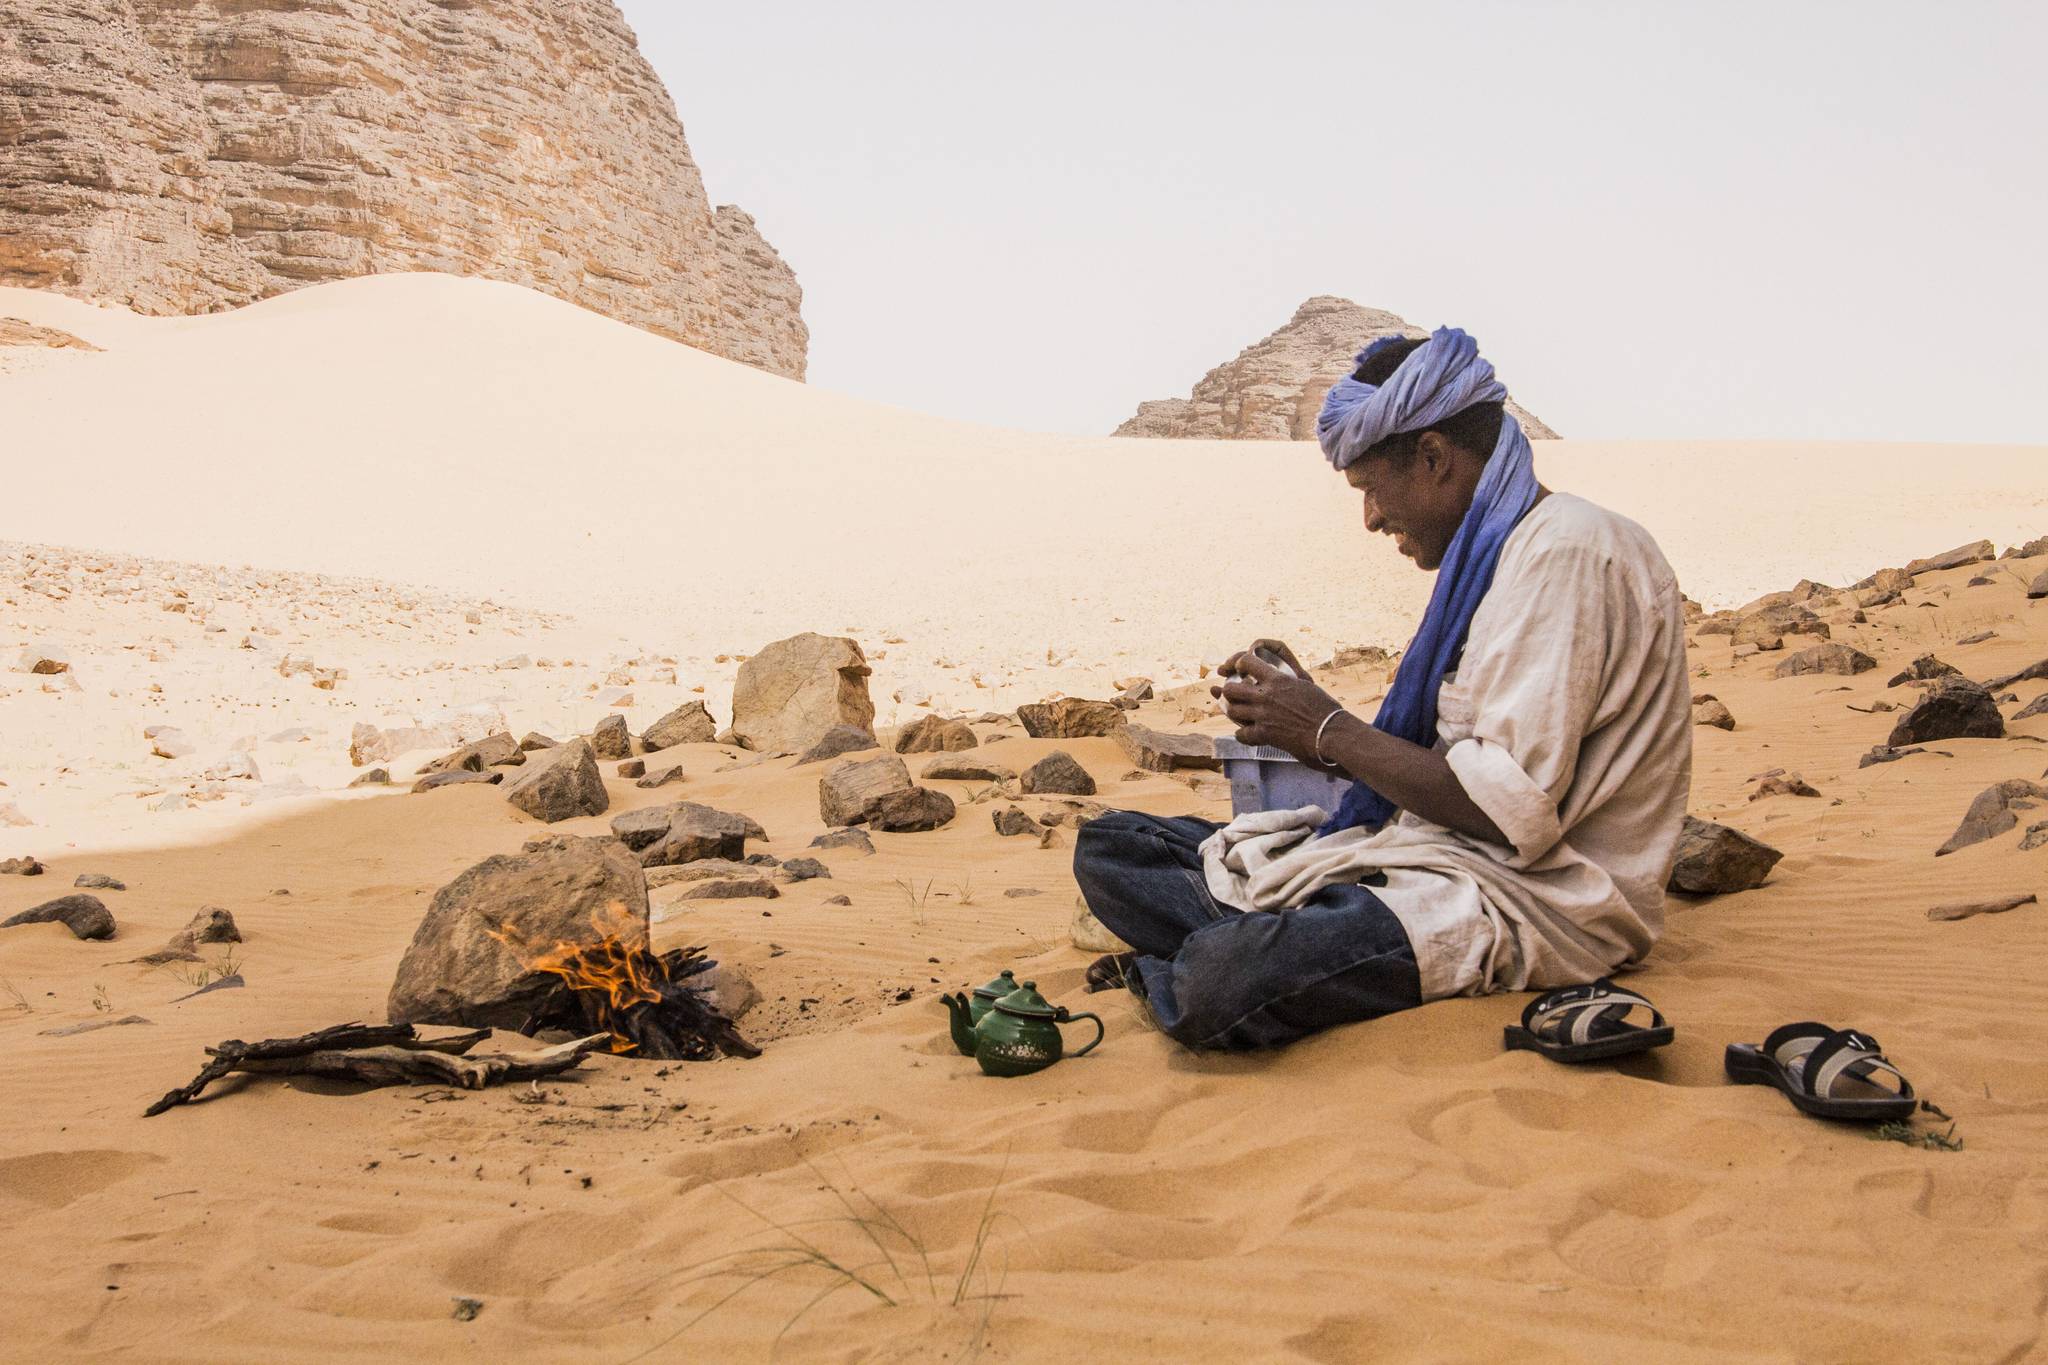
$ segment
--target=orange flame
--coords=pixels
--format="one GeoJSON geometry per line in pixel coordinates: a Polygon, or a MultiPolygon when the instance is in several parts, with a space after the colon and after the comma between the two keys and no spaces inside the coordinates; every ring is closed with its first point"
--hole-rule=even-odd
{"type": "Polygon", "coordinates": [[[648,950],[646,929],[616,900],[590,917],[595,941],[577,942],[558,940],[551,948],[539,949],[521,939],[507,924],[488,931],[532,972],[556,976],[576,991],[601,994],[605,1001],[597,1013],[599,1025],[612,1031],[611,1052],[625,1053],[638,1045],[621,1030],[624,1014],[636,1006],[660,1003],[665,997],[660,987],[665,983],[661,960],[648,950]]]}

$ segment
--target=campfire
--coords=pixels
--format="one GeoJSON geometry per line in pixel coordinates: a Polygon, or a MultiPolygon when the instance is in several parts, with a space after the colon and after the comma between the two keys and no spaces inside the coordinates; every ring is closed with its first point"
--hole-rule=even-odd
{"type": "Polygon", "coordinates": [[[659,1060],[707,1060],[717,1053],[749,1058],[761,1055],[713,1005],[695,980],[716,966],[701,946],[656,953],[645,943],[645,931],[627,920],[619,906],[610,918],[594,917],[595,942],[561,942],[535,953],[501,930],[495,935],[535,973],[555,979],[541,994],[520,1032],[532,1035],[551,1028],[579,1035],[609,1033],[612,1052],[659,1060]]]}

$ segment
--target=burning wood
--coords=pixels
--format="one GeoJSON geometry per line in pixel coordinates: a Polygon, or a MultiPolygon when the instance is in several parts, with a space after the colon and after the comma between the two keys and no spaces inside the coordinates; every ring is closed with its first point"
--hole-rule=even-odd
{"type": "Polygon", "coordinates": [[[582,943],[562,942],[536,954],[502,931],[497,936],[536,973],[557,978],[519,1031],[530,1034],[546,1029],[562,1029],[577,1034],[609,1034],[612,1052],[659,1060],[707,1060],[717,1054],[752,1058],[761,1050],[747,1042],[693,981],[717,966],[699,946],[657,954],[648,946],[643,924],[611,923],[596,921],[597,941],[582,943]]]}

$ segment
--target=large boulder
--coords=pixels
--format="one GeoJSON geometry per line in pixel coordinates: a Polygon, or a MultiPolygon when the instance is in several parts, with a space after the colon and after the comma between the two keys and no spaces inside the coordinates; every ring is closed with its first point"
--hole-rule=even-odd
{"type": "Polygon", "coordinates": [[[1670,890],[1695,895],[1731,894],[1760,886],[1783,855],[1774,848],[1729,827],[1688,815],[1685,819],[1675,861],[1668,885],[1670,890]]]}
{"type": "Polygon", "coordinates": [[[702,700],[691,700],[674,709],[647,727],[641,739],[646,751],[652,752],[688,743],[710,743],[715,737],[718,728],[702,700]]]}
{"type": "Polygon", "coordinates": [[[871,672],[859,645],[853,639],[806,633],[768,645],[741,665],[736,677],[731,732],[740,746],[762,753],[802,752],[837,724],[871,730],[875,713],[866,682],[871,672]]]}
{"type": "Polygon", "coordinates": [[[820,819],[828,826],[846,826],[867,823],[885,798],[914,788],[907,767],[901,758],[889,753],[869,760],[848,760],[831,769],[819,782],[820,819]]]}
{"type": "Polygon", "coordinates": [[[1848,645],[1837,642],[1829,642],[1796,651],[1778,663],[1773,676],[1780,678],[1810,675],[1852,676],[1876,668],[1876,662],[1872,657],[1848,645]]]}
{"type": "Polygon", "coordinates": [[[2005,734],[2005,723],[1990,692],[1980,684],[1958,675],[1938,678],[1930,690],[1897,722],[1887,742],[1893,748],[1957,738],[1999,738],[2005,734]]]}
{"type": "Polygon", "coordinates": [[[506,787],[507,801],[526,813],[548,824],[580,816],[600,815],[609,807],[609,798],[589,744],[579,738],[551,749],[532,751],[521,772],[506,787]]]}
{"type": "Polygon", "coordinates": [[[2048,788],[2027,779],[2011,779],[1987,788],[1974,798],[1957,829],[1936,852],[1936,856],[1942,856],[2002,834],[2016,827],[2019,822],[2018,812],[2034,809],[2039,802],[2048,801],[2048,788]]]}
{"type": "Polygon", "coordinates": [[[531,970],[531,961],[560,944],[592,944],[614,935],[632,946],[645,946],[648,933],[648,902],[644,875],[629,851],[613,839],[558,838],[516,855],[496,855],[471,867],[437,892],[400,964],[386,1006],[391,1022],[518,1029],[558,978],[531,970]]]}
{"type": "Polygon", "coordinates": [[[898,731],[894,746],[896,753],[956,752],[976,747],[979,739],[964,721],[925,715],[898,731]]]}
{"type": "Polygon", "coordinates": [[[1021,776],[1021,790],[1027,794],[1058,794],[1080,796],[1096,795],[1096,785],[1092,777],[1078,761],[1064,751],[1055,750],[1026,769],[1021,776]]]}
{"type": "Polygon", "coordinates": [[[1131,721],[1116,730],[1114,736],[1122,750],[1138,768],[1155,772],[1169,772],[1179,770],[1221,771],[1222,761],[1215,755],[1213,739],[1208,735],[1161,732],[1131,721]]]}
{"type": "Polygon", "coordinates": [[[79,940],[102,940],[114,938],[116,931],[115,920],[108,908],[96,897],[83,893],[69,895],[32,907],[0,922],[0,928],[42,923],[63,923],[79,940]]]}
{"type": "Polygon", "coordinates": [[[1032,703],[1017,707],[1017,717],[1030,737],[1062,739],[1110,736],[1127,723],[1123,711],[1111,702],[1071,698],[1063,698],[1049,703],[1032,703]]]}
{"type": "Polygon", "coordinates": [[[637,853],[643,867],[673,866],[711,858],[738,860],[745,858],[745,840],[766,840],[765,830],[750,817],[686,801],[629,812],[613,819],[613,834],[637,853]]]}
{"type": "Polygon", "coordinates": [[[1949,570],[1992,559],[1996,553],[1992,541],[1981,540],[1926,558],[1913,560],[1906,566],[1905,574],[1914,575],[1924,572],[1949,570]]]}

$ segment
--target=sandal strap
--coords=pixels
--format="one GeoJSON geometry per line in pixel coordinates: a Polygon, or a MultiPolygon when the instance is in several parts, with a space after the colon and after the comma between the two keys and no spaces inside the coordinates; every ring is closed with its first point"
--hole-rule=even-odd
{"type": "Polygon", "coordinates": [[[1833,1089],[1844,1075],[1865,1080],[1880,1070],[1898,1079],[1901,1098],[1912,1098],[1912,1087],[1901,1072],[1883,1056],[1881,1046],[1874,1037],[1853,1029],[1843,1029],[1831,1033],[1806,1052],[1798,1080],[1801,1087],[1809,1096],[1818,1099],[1833,1098],[1833,1089]]]}
{"type": "Polygon", "coordinates": [[[1591,1041],[1593,1028],[1602,1021],[1618,1022],[1632,1009],[1640,1007],[1651,1013],[1653,1029],[1665,1026],[1665,1019],[1644,996],[1618,987],[1604,977],[1595,983],[1553,990],[1530,1002],[1522,1014],[1523,1027],[1533,1034],[1561,1043],[1576,1045],[1591,1041]]]}
{"type": "Polygon", "coordinates": [[[1823,1041],[1838,1031],[1830,1026],[1813,1020],[1783,1025],[1765,1038],[1761,1050],[1789,1074],[1823,1041]]]}

